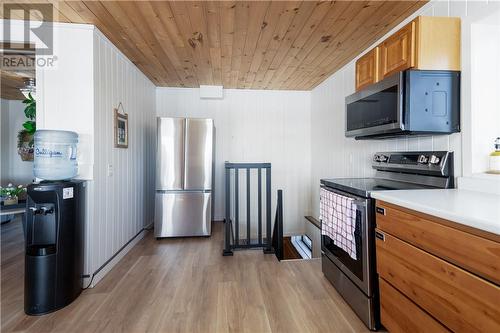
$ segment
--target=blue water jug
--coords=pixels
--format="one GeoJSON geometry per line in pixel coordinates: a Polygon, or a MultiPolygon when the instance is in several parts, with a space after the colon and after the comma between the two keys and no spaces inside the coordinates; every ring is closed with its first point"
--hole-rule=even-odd
{"type": "Polygon", "coordinates": [[[78,134],[70,131],[52,130],[36,130],[34,137],[34,173],[35,177],[45,180],[65,180],[73,178],[78,174],[77,153],[78,134]]]}

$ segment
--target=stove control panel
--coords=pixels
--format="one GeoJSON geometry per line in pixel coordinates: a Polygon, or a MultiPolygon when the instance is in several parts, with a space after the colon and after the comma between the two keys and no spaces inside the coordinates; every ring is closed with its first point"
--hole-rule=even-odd
{"type": "Polygon", "coordinates": [[[389,156],[382,154],[375,154],[373,159],[375,163],[376,162],[388,162],[389,158],[389,156]]]}
{"type": "Polygon", "coordinates": [[[404,172],[423,171],[427,173],[440,174],[447,174],[445,169],[452,168],[452,160],[453,153],[446,151],[423,151],[421,152],[381,152],[374,154],[372,165],[373,168],[379,170],[404,172]]]}

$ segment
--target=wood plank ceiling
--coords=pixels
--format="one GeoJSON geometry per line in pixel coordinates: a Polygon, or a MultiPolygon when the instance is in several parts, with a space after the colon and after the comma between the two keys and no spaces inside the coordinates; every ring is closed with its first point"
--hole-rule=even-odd
{"type": "Polygon", "coordinates": [[[23,59],[23,63],[27,64],[35,62],[35,50],[31,49],[27,55],[26,50],[22,54],[4,47],[3,43],[0,43],[0,61],[2,65],[0,69],[0,96],[2,99],[13,100],[24,100],[25,98],[19,89],[26,86],[26,82],[30,79],[35,79],[35,69],[31,67],[26,67],[16,70],[8,69],[7,66],[3,66],[4,62],[4,58],[11,59],[23,59]]]}
{"type": "Polygon", "coordinates": [[[2,99],[13,100],[24,100],[25,98],[23,94],[21,93],[20,88],[25,87],[25,81],[27,78],[14,72],[0,70],[0,74],[1,78],[0,83],[1,87],[0,88],[0,96],[2,99]]]}
{"type": "Polygon", "coordinates": [[[94,24],[158,86],[185,87],[197,87],[202,84],[222,85],[226,88],[275,89],[310,90],[347,63],[395,26],[427,2],[425,1],[271,1],[141,1],[50,1],[57,7],[57,21],[94,24]]]}

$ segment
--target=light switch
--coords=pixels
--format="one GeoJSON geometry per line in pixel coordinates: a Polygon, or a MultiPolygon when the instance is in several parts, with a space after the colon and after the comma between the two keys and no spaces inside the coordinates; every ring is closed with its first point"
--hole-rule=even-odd
{"type": "Polygon", "coordinates": [[[111,177],[113,174],[113,165],[109,164],[107,166],[107,173],[108,177],[111,177]]]}

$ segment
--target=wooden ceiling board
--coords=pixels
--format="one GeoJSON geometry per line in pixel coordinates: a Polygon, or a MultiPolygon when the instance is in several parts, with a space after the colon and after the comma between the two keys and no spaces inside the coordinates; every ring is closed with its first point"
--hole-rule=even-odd
{"type": "MultiPolygon", "coordinates": [[[[288,27],[295,25],[293,22],[297,20],[297,16],[301,17],[303,16],[307,16],[309,12],[316,3],[310,2],[286,2],[284,7],[281,13],[277,24],[274,30],[270,41],[266,50],[260,66],[252,83],[252,88],[261,89],[265,89],[268,84],[274,76],[276,69],[275,67],[271,67],[274,59],[279,51],[281,43],[287,33],[288,27]]],[[[267,29],[267,26],[263,29],[267,29]]]]}
{"type": "Polygon", "coordinates": [[[363,29],[359,29],[355,31],[337,48],[331,48],[322,59],[315,67],[315,69],[303,84],[312,86],[316,86],[329,76],[334,73],[334,69],[341,68],[359,54],[359,49],[365,50],[381,37],[369,35],[363,33],[364,30],[380,30],[382,36],[389,32],[394,27],[387,23],[379,23],[382,22],[402,21],[408,16],[402,13],[413,12],[422,6],[420,3],[399,2],[395,5],[389,4],[385,4],[379,8],[376,14],[380,19],[372,17],[363,23],[363,29]]]}
{"type": "MultiPolygon", "coordinates": [[[[45,0],[56,6],[55,21],[94,24],[157,86],[185,87],[197,87],[202,84],[219,85],[231,88],[310,90],[354,58],[360,53],[427,2],[414,0],[402,1],[135,1],[67,1],[45,0]]],[[[29,0],[23,0],[24,6],[29,7],[29,0]]]]}
{"type": "MultiPolygon", "coordinates": [[[[34,67],[24,67],[13,70],[5,67],[0,69],[0,97],[4,99],[13,100],[25,100],[24,96],[19,89],[23,88],[28,80],[35,78],[35,71],[34,67]]],[[[15,43],[11,44],[0,43],[0,62],[4,64],[4,58],[11,58],[26,64],[34,64],[34,49],[26,50],[22,53],[19,53],[18,49],[25,48],[29,46],[15,43]]]]}
{"type": "Polygon", "coordinates": [[[290,76],[297,72],[302,61],[313,51],[315,47],[320,47],[332,37],[331,31],[333,31],[335,26],[341,26],[342,22],[346,20],[342,18],[352,5],[356,5],[356,2],[340,1],[332,4],[329,8],[325,9],[326,15],[315,22],[308,23],[310,28],[310,33],[297,39],[293,43],[295,47],[291,49],[288,53],[290,55],[284,63],[275,64],[278,70],[271,83],[279,89],[290,80],[296,79],[303,79],[303,76],[294,76],[290,79],[290,76]]]}
{"type": "Polygon", "coordinates": [[[19,89],[25,86],[25,81],[30,77],[34,77],[34,73],[23,73],[23,76],[16,73],[3,70],[0,70],[0,96],[2,99],[13,100],[24,100],[25,98],[19,89]]]}

